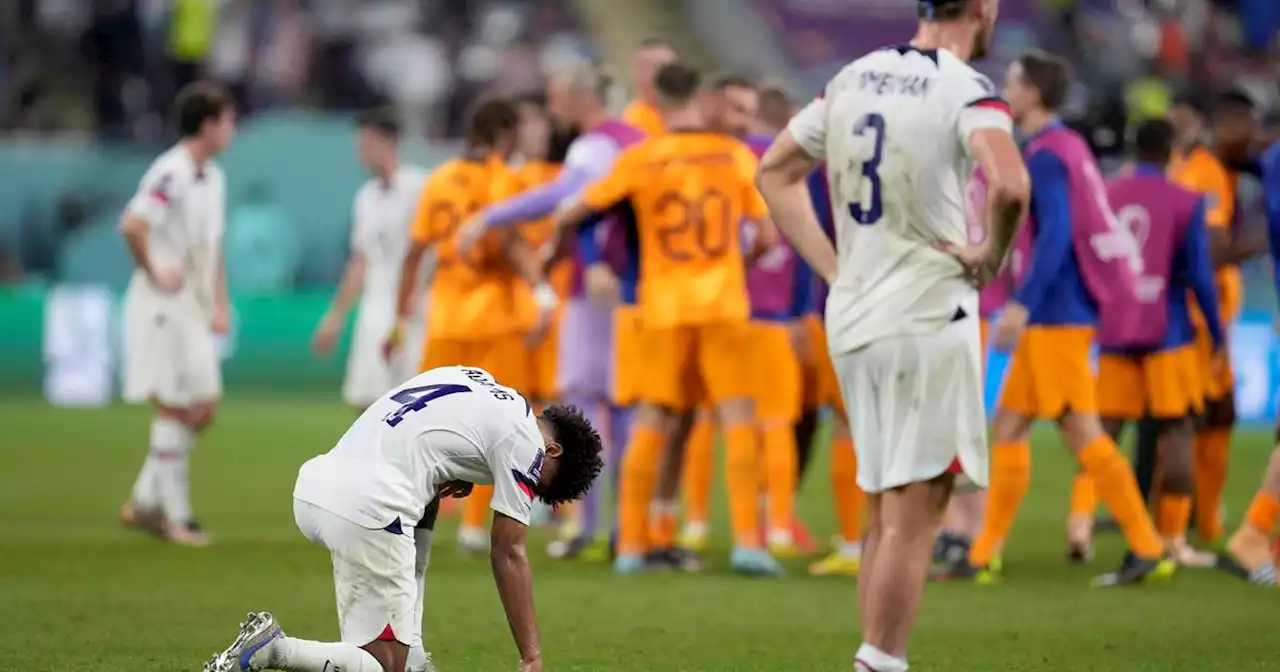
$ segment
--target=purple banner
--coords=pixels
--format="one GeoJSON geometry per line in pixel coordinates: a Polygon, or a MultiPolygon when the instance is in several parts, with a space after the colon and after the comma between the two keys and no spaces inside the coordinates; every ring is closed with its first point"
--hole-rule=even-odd
{"type": "MultiPolygon", "coordinates": [[[[913,0],[755,0],[764,19],[774,27],[781,43],[815,90],[821,88],[844,65],[878,48],[910,42],[917,28],[917,3],[913,0]]],[[[999,83],[1004,69],[1018,55],[1036,46],[1038,19],[1033,0],[1003,0],[991,54],[975,66],[999,83]]]]}

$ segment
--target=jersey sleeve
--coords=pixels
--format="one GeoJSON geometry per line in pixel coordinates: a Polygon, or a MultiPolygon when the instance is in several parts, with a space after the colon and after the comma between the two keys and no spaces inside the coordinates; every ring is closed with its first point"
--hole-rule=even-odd
{"type": "Polygon", "coordinates": [[[759,166],[759,162],[754,153],[749,147],[743,146],[736,149],[734,156],[734,161],[737,173],[736,178],[740,181],[743,198],[743,213],[746,218],[755,221],[764,220],[768,215],[768,209],[766,204],[755,185],[755,175],[759,166]]]}
{"type": "Polygon", "coordinates": [[[1199,192],[1205,199],[1205,225],[1210,228],[1226,228],[1230,226],[1233,215],[1234,203],[1230,179],[1225,168],[1218,161],[1205,161],[1195,168],[1193,190],[1199,192]]]}
{"type": "Polygon", "coordinates": [[[967,151],[970,139],[975,132],[982,130],[997,130],[1012,133],[1012,117],[1009,104],[997,95],[995,88],[989,78],[974,71],[970,70],[965,78],[956,84],[953,100],[960,106],[956,116],[956,126],[957,138],[967,151]]]}
{"type": "Polygon", "coordinates": [[[590,209],[597,212],[605,210],[629,197],[633,191],[639,175],[640,153],[644,144],[626,150],[619,156],[612,169],[607,175],[588,186],[582,194],[582,202],[590,209]]]}
{"type": "Polygon", "coordinates": [[[787,129],[793,137],[808,154],[815,158],[825,158],[826,150],[826,101],[820,94],[792,118],[788,124],[787,129]]]}
{"type": "Polygon", "coordinates": [[[518,429],[512,431],[492,453],[491,464],[494,490],[491,501],[491,509],[528,526],[545,455],[541,447],[532,444],[532,439],[518,429]]]}
{"type": "Polygon", "coordinates": [[[435,244],[443,235],[442,228],[446,227],[448,223],[443,223],[439,213],[451,211],[451,201],[448,187],[440,184],[438,180],[432,179],[425,184],[421,192],[410,230],[412,240],[416,243],[424,245],[435,244]]]}
{"type": "Polygon", "coordinates": [[[152,228],[160,227],[167,219],[169,214],[177,205],[181,197],[181,176],[174,171],[153,168],[144,175],[137,191],[126,206],[126,213],[141,218],[152,228]]]}

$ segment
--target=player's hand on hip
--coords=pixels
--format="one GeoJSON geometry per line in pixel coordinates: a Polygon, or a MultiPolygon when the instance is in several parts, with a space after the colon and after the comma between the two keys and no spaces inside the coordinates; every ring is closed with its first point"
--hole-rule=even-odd
{"type": "Polygon", "coordinates": [[[999,269],[999,260],[993,260],[990,246],[985,244],[973,245],[959,245],[943,242],[936,245],[938,249],[949,254],[958,261],[964,267],[971,282],[980,288],[984,286],[994,279],[999,269]]]}
{"type": "Polygon", "coordinates": [[[998,350],[1008,352],[1015,348],[1028,322],[1029,314],[1026,308],[1020,304],[1011,301],[1003,309],[996,323],[994,330],[994,344],[998,350]]]}
{"type": "Polygon", "coordinates": [[[332,352],[341,334],[341,325],[333,313],[326,313],[317,328],[312,340],[312,351],[318,357],[326,357],[332,352]]]}
{"type": "Polygon", "coordinates": [[[181,270],[176,268],[161,268],[152,270],[150,277],[151,283],[158,289],[166,293],[175,293],[183,287],[184,283],[184,276],[181,270]]]}
{"type": "Polygon", "coordinates": [[[592,302],[599,307],[606,308],[617,304],[620,300],[620,283],[613,271],[606,263],[596,263],[589,266],[585,271],[584,282],[587,295],[592,302]]]}

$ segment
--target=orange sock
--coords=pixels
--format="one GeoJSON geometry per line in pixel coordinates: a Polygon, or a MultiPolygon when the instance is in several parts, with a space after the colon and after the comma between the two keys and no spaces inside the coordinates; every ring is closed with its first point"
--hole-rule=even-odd
{"type": "Polygon", "coordinates": [[[862,518],[866,500],[865,494],[857,484],[857,459],[852,438],[839,436],[833,439],[831,448],[830,471],[831,485],[841,540],[846,543],[859,543],[863,537],[862,518]]]}
{"type": "Polygon", "coordinates": [[[494,489],[492,485],[475,485],[470,495],[465,498],[461,522],[461,526],[465,528],[485,528],[488,520],[491,500],[494,489]]]}
{"type": "Polygon", "coordinates": [[[1187,495],[1167,494],[1162,494],[1158,504],[1157,528],[1160,535],[1167,540],[1185,538],[1190,517],[1191,509],[1191,497],[1187,495]]]}
{"type": "Polygon", "coordinates": [[[1078,471],[1073,481],[1070,499],[1069,517],[1080,518],[1085,517],[1092,518],[1096,512],[1098,499],[1096,487],[1093,480],[1086,474],[1078,471]]]}
{"type": "Polygon", "coordinates": [[[623,555],[642,555],[647,549],[647,531],[649,506],[657,484],[665,443],[664,437],[653,428],[638,424],[632,428],[632,435],[621,466],[618,503],[618,554],[623,555]]]}
{"type": "Polygon", "coordinates": [[[1031,455],[1029,443],[1024,442],[996,443],[991,449],[991,467],[987,498],[987,507],[982,529],[970,548],[969,563],[982,568],[989,564],[1006,538],[1028,489],[1031,478],[1031,455]]]}
{"type": "Polygon", "coordinates": [[[650,548],[664,549],[674,547],[678,533],[677,503],[673,502],[656,501],[650,504],[650,512],[648,532],[648,544],[650,548]]]}
{"type": "Polygon", "coordinates": [[[1104,434],[1094,440],[1078,453],[1080,463],[1095,483],[1099,495],[1114,516],[1132,551],[1139,557],[1150,559],[1161,556],[1165,548],[1138,490],[1135,478],[1129,463],[1120,453],[1112,439],[1104,434]]]}
{"type": "Polygon", "coordinates": [[[1206,428],[1197,436],[1194,447],[1194,472],[1195,486],[1196,532],[1200,539],[1207,542],[1217,541],[1223,533],[1219,512],[1227,476],[1230,445],[1230,428],[1206,428]]]}
{"type": "Polygon", "coordinates": [[[1252,526],[1263,534],[1269,537],[1275,533],[1277,528],[1277,521],[1280,517],[1280,500],[1266,491],[1259,491],[1253,499],[1246,513],[1245,520],[1252,526]]]}
{"type": "Polygon", "coordinates": [[[793,427],[785,423],[777,423],[761,431],[767,476],[766,482],[768,498],[767,521],[770,531],[781,531],[790,532],[795,516],[795,502],[798,465],[798,457],[793,427]]]}
{"type": "Polygon", "coordinates": [[[759,533],[758,487],[757,451],[758,445],[756,428],[749,423],[732,427],[725,428],[726,460],[725,476],[728,493],[731,525],[735,546],[745,548],[759,548],[761,544],[759,533]]]}
{"type": "Polygon", "coordinates": [[[714,449],[715,425],[712,420],[700,415],[693,427],[688,438],[684,458],[682,482],[685,522],[704,524],[708,521],[710,492],[714,470],[715,448],[714,449]]]}

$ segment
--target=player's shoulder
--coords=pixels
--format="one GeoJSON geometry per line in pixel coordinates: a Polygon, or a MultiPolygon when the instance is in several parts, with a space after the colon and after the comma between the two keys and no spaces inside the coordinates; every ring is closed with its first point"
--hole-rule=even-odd
{"type": "Polygon", "coordinates": [[[144,182],[155,182],[161,180],[176,186],[184,186],[194,182],[199,171],[189,151],[179,143],[159,155],[152,161],[144,175],[144,182]]]}

